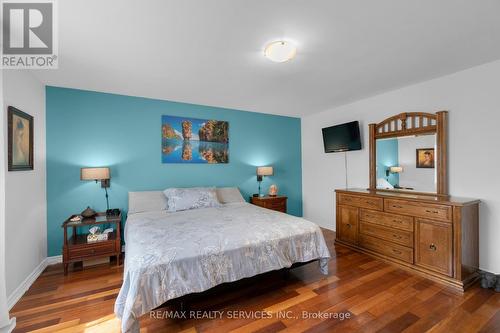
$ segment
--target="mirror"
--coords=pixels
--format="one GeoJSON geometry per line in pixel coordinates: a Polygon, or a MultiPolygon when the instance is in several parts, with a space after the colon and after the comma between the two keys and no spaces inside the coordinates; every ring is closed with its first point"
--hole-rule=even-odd
{"type": "Polygon", "coordinates": [[[427,135],[418,135],[380,139],[376,139],[376,165],[377,189],[391,189],[420,192],[431,192],[435,193],[437,189],[436,168],[436,134],[429,134],[427,135]]]}
{"type": "Polygon", "coordinates": [[[448,111],[439,111],[435,113],[413,112],[401,113],[385,119],[378,123],[369,124],[370,169],[370,190],[393,190],[414,193],[448,195],[448,163],[447,159],[448,111]]]}

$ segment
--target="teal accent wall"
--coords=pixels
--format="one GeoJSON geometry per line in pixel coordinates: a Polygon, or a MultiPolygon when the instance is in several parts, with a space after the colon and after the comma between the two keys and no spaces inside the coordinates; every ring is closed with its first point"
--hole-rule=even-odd
{"type": "Polygon", "coordinates": [[[275,175],[264,179],[262,186],[265,192],[272,183],[278,184],[280,193],[288,196],[288,213],[302,217],[301,142],[301,124],[299,118],[288,117],[159,100],[55,87],[48,86],[46,91],[47,181],[47,212],[48,256],[61,254],[63,235],[61,224],[71,214],[80,212],[88,205],[101,212],[106,208],[104,190],[96,182],[80,181],[80,168],[87,166],[110,166],[112,179],[109,194],[110,207],[127,211],[128,191],[161,190],[169,187],[210,186],[238,186],[246,199],[253,193],[257,193],[256,165],[274,165],[275,175]],[[229,121],[229,164],[161,164],[161,115],[170,115],[222,120],[229,121]]]}
{"type": "MultiPolygon", "coordinates": [[[[386,171],[388,167],[395,166],[399,166],[399,154],[398,139],[387,139],[385,140],[377,140],[376,146],[377,170],[377,178],[383,178],[387,180],[386,171]]],[[[388,182],[392,185],[399,184],[399,174],[389,174],[388,182]]]]}

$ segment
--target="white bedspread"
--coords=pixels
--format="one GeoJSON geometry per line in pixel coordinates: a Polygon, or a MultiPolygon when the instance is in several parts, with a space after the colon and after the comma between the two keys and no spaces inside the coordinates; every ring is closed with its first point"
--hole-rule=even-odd
{"type": "Polygon", "coordinates": [[[322,274],[328,274],[328,259],[330,255],[320,228],[315,224],[304,219],[258,207],[247,203],[235,203],[216,208],[199,209],[172,213],[164,211],[132,214],[128,218],[125,230],[126,252],[123,284],[115,304],[115,313],[122,321],[122,332],[139,332],[139,317],[169,300],[188,294],[207,290],[221,283],[230,282],[274,270],[289,267],[294,263],[318,259],[322,274]]]}

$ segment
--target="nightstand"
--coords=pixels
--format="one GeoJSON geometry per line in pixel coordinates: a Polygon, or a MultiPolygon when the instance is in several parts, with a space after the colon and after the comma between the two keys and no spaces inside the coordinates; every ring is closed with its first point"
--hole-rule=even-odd
{"type": "Polygon", "coordinates": [[[70,263],[79,262],[85,260],[89,260],[106,257],[116,256],[117,264],[120,265],[121,247],[121,236],[120,232],[121,214],[117,216],[106,216],[106,213],[98,213],[94,218],[84,218],[79,222],[73,222],[69,220],[76,215],[73,215],[64,222],[62,226],[64,230],[63,260],[64,270],[66,276],[68,272],[68,267],[70,263]],[[98,225],[101,227],[106,224],[112,224],[114,231],[108,234],[108,239],[103,241],[87,242],[87,237],[88,233],[78,234],[78,227],[89,227],[98,225]],[[72,235],[68,240],[68,228],[72,228],[72,235]]]}
{"type": "Polygon", "coordinates": [[[285,196],[275,196],[273,197],[269,196],[265,196],[263,197],[250,197],[250,203],[251,203],[258,206],[281,212],[286,213],[287,209],[287,197],[285,196]]]}

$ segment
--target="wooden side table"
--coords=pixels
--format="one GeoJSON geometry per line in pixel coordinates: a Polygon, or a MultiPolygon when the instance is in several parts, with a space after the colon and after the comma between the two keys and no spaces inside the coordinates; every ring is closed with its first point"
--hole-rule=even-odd
{"type": "Polygon", "coordinates": [[[250,203],[251,203],[258,206],[281,212],[286,213],[287,209],[287,197],[285,196],[266,196],[262,197],[250,197],[250,203]]]}
{"type": "Polygon", "coordinates": [[[79,222],[73,222],[69,220],[76,215],[71,215],[62,225],[64,232],[63,258],[64,274],[67,275],[68,271],[68,267],[70,263],[99,258],[106,257],[116,256],[117,264],[120,265],[121,247],[121,236],[120,232],[121,214],[117,216],[106,216],[106,213],[102,212],[91,218],[84,218],[79,222]],[[78,234],[77,232],[79,227],[88,226],[103,225],[105,224],[114,224],[114,231],[108,234],[108,239],[103,241],[87,242],[87,237],[88,233],[78,234]],[[68,240],[68,228],[72,228],[72,235],[68,240]]]}

